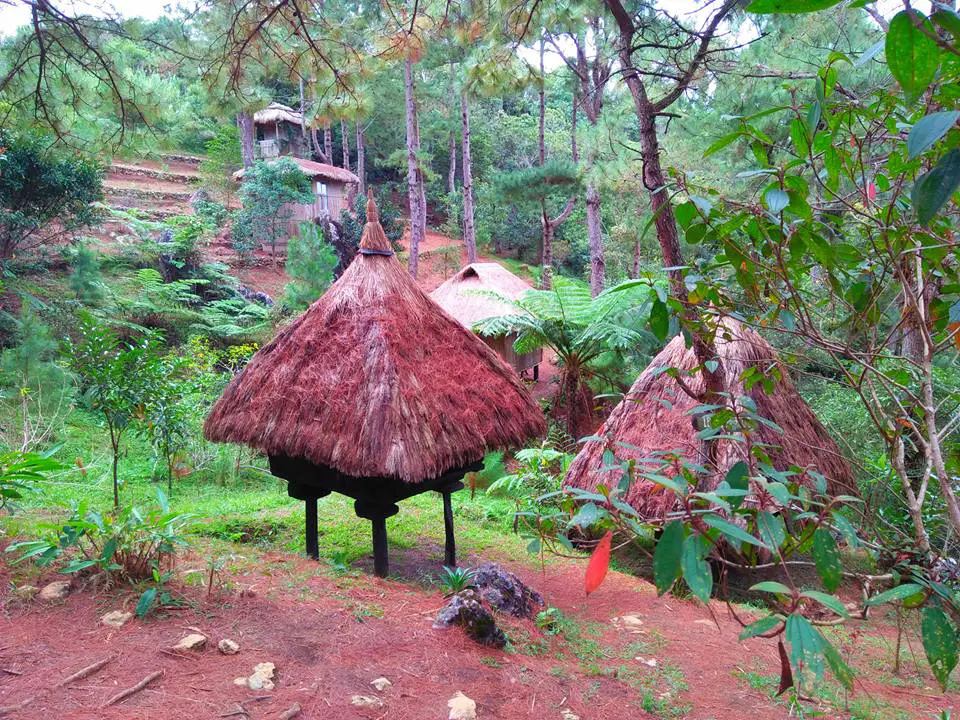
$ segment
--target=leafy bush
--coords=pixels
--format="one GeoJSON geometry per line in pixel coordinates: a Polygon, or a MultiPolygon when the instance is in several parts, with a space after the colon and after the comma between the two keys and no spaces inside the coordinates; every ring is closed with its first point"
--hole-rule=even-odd
{"type": "Polygon", "coordinates": [[[275,260],[278,241],[286,235],[293,212],[289,204],[304,204],[314,202],[310,180],[293,160],[287,157],[282,157],[274,162],[259,162],[246,169],[241,192],[243,208],[235,214],[232,232],[233,248],[244,258],[248,258],[258,246],[270,247],[275,260]]]}
{"type": "Polygon", "coordinates": [[[77,300],[86,305],[94,305],[102,301],[105,291],[98,252],[86,242],[82,242],[75,247],[69,255],[71,271],[68,281],[68,287],[75,293],[77,300]]]}
{"type": "Polygon", "coordinates": [[[58,236],[91,224],[97,217],[99,212],[94,204],[103,199],[101,170],[94,162],[69,154],[51,150],[49,142],[40,135],[2,130],[0,134],[0,147],[4,148],[3,169],[0,173],[0,205],[3,209],[0,219],[0,261],[7,261],[18,251],[35,248],[52,241],[58,236]]]}
{"type": "Polygon", "coordinates": [[[440,578],[440,582],[444,589],[446,596],[451,596],[469,588],[474,587],[474,581],[476,577],[476,571],[466,568],[452,568],[444,565],[440,578]]]}
{"type": "Polygon", "coordinates": [[[51,457],[49,453],[43,454],[15,451],[0,454],[0,509],[8,507],[12,501],[21,499],[25,493],[34,491],[39,484],[45,479],[47,473],[62,469],[62,465],[51,457]]]}
{"type": "Polygon", "coordinates": [[[75,573],[92,569],[105,574],[109,578],[136,581],[152,578],[170,567],[179,548],[187,544],[184,533],[192,518],[188,514],[171,513],[165,494],[157,489],[158,506],[144,512],[132,507],[105,514],[90,509],[85,501],[77,504],[64,524],[46,524],[47,533],[37,540],[16,543],[6,547],[6,552],[21,552],[16,562],[32,559],[42,567],[62,563],[60,572],[75,573]]]}
{"type": "Polygon", "coordinates": [[[289,241],[286,270],[291,280],[285,287],[284,303],[296,313],[305,309],[325,292],[332,282],[339,259],[334,248],[327,240],[321,227],[312,223],[301,223],[298,234],[289,241]]]}

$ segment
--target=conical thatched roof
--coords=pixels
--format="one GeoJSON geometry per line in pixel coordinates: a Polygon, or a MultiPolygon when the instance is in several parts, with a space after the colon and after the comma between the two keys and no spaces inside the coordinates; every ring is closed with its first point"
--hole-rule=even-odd
{"type": "Polygon", "coordinates": [[[305,459],[354,477],[392,477],[414,484],[481,459],[486,449],[519,444],[546,431],[543,415],[514,372],[483,342],[441,310],[417,285],[392,253],[371,198],[359,253],[346,271],[320,299],[258,352],[231,383],[209,413],[204,430],[208,440],[243,443],[271,454],[305,459]]]}
{"type": "Polygon", "coordinates": [[[528,283],[497,263],[489,262],[468,264],[457,273],[431,292],[431,298],[441,306],[444,310],[467,328],[471,328],[477,323],[488,318],[517,313],[517,308],[498,299],[492,292],[509,300],[517,300],[532,288],[528,283]]]}
{"type": "MultiPolygon", "coordinates": [[[[762,425],[754,434],[755,440],[775,446],[766,448],[776,469],[785,470],[794,465],[819,472],[828,478],[828,491],[832,494],[856,494],[853,473],[836,444],[797,391],[771,345],[757,333],[736,320],[725,318],[717,333],[716,347],[723,364],[727,389],[734,396],[750,396],[756,404],[759,415],[773,421],[783,429],[782,434],[762,425]],[[744,370],[753,365],[766,372],[774,362],[780,366],[782,377],[770,396],[757,383],[748,392],[739,378],[744,370]]],[[[604,471],[603,452],[608,448],[622,459],[650,458],[652,453],[676,451],[691,462],[702,463],[701,446],[689,411],[699,405],[662,368],[675,368],[688,371],[698,366],[693,351],[686,347],[682,336],[676,336],[650,363],[596,434],[607,439],[587,442],[571,464],[564,483],[570,486],[591,490],[601,482],[614,488],[621,478],[610,471],[604,471]]],[[[636,478],[626,499],[645,518],[659,517],[673,508],[674,495],[646,480],[636,478]]],[[[722,444],[719,456],[722,474],[745,456],[744,443],[719,439],[722,444]]],[[[685,380],[696,394],[704,389],[700,373],[685,380]]]]}

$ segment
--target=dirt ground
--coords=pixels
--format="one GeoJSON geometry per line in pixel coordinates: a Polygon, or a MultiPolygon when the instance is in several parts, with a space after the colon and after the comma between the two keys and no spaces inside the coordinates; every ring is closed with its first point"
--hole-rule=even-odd
{"type": "MultiPolygon", "coordinates": [[[[21,602],[9,593],[10,568],[0,567],[0,708],[27,704],[6,716],[20,718],[276,718],[297,702],[304,718],[423,720],[447,718],[447,702],[458,690],[477,702],[478,719],[559,718],[566,708],[584,720],[658,717],[642,709],[653,698],[668,708],[660,717],[684,716],[698,720],[771,720],[788,717],[787,710],[737,677],[745,671],[775,673],[777,651],[768,640],[736,641],[739,628],[719,602],[708,608],[670,597],[658,598],[648,582],[614,572],[589,599],[582,591],[583,564],[569,561],[551,564],[543,571],[517,564],[508,565],[573,622],[594,632],[576,642],[542,632],[533,622],[510,619],[505,626],[515,646],[507,650],[483,649],[457,629],[434,630],[431,620],[444,601],[440,593],[413,580],[431,553],[422,550],[396,553],[395,571],[404,579],[380,580],[362,565],[346,576],[333,574],[327,566],[280,552],[248,555],[246,566],[229,575],[229,589],[206,596],[206,590],[178,582],[191,569],[204,568],[203,558],[186,558],[174,587],[184,596],[185,605],[161,618],[131,620],[118,631],[101,625],[99,618],[112,609],[133,609],[135,593],[77,589],[60,603],[21,602]],[[235,685],[233,679],[248,675],[260,661],[277,665],[276,689],[256,692],[235,685]],[[107,699],[159,669],[165,674],[140,692],[110,708],[100,708],[107,699]],[[203,651],[169,651],[182,636],[198,630],[210,639],[203,651]],[[115,658],[100,671],[61,688],[61,679],[106,656],[115,658]],[[223,638],[235,639],[242,649],[235,655],[221,655],[215,645],[223,638]],[[369,682],[385,676],[393,685],[380,693],[369,682]],[[352,704],[356,694],[377,699],[369,708],[352,704]],[[679,674],[689,687],[677,693],[669,678],[679,674]],[[634,616],[627,628],[612,618],[634,616]]],[[[933,689],[905,689],[879,685],[864,675],[855,695],[905,709],[908,717],[931,717],[941,709],[959,706],[957,694],[943,696],[933,689]]],[[[830,712],[820,717],[845,718],[852,716],[830,712]]]]}

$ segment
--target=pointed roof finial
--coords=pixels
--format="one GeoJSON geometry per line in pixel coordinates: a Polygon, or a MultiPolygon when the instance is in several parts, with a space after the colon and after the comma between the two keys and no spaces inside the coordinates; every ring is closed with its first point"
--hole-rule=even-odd
{"type": "Polygon", "coordinates": [[[379,221],[379,213],[373,195],[373,190],[371,186],[368,190],[368,197],[366,209],[367,221],[359,245],[360,253],[366,255],[382,255],[389,256],[394,254],[389,241],[379,221]]]}
{"type": "Polygon", "coordinates": [[[372,186],[367,189],[367,203],[366,208],[367,222],[379,222],[379,215],[375,200],[372,186]]]}

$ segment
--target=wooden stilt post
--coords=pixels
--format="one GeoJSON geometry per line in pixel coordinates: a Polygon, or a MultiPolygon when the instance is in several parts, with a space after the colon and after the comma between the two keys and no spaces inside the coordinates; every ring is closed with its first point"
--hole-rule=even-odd
{"type": "Polygon", "coordinates": [[[316,497],[305,498],[305,518],[306,516],[305,529],[306,552],[309,557],[315,560],[319,560],[318,533],[318,522],[317,499],[316,497]]]}
{"type": "Polygon", "coordinates": [[[389,572],[388,549],[385,516],[371,518],[373,537],[374,563],[375,574],[379,577],[386,577],[389,572]]]}
{"type": "Polygon", "coordinates": [[[445,537],[445,560],[444,564],[448,567],[452,568],[456,568],[456,545],[454,529],[451,496],[450,492],[442,492],[443,502],[445,537]]]}

